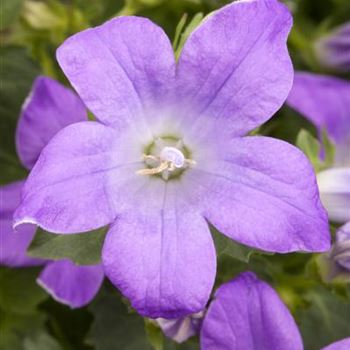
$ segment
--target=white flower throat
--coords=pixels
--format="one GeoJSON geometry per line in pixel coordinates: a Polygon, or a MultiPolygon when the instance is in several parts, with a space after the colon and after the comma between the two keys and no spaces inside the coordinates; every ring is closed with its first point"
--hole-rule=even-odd
{"type": "Polygon", "coordinates": [[[164,139],[158,138],[150,148],[150,154],[143,154],[142,158],[147,168],[136,171],[138,175],[160,175],[166,181],[172,176],[181,174],[183,170],[187,168],[196,164],[194,160],[186,158],[184,154],[188,153],[187,149],[184,146],[182,140],[177,141],[175,144],[171,142],[173,145],[169,144],[169,141],[165,141],[164,139]]]}

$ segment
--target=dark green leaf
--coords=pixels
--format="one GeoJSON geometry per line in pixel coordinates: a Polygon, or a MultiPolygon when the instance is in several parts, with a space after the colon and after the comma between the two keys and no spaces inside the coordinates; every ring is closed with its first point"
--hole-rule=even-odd
{"type": "Polygon", "coordinates": [[[55,234],[47,232],[39,228],[28,250],[28,255],[52,260],[59,260],[67,258],[79,265],[92,265],[100,263],[101,250],[107,230],[107,228],[102,228],[88,232],[73,234],[55,234]]]}
{"type": "Polygon", "coordinates": [[[44,290],[37,285],[36,281],[40,268],[12,269],[1,267],[0,272],[0,305],[1,309],[20,314],[24,314],[33,312],[38,304],[48,297],[44,290]]]}
{"type": "Polygon", "coordinates": [[[148,342],[143,321],[141,317],[136,314],[129,313],[127,307],[121,300],[120,296],[114,290],[110,291],[105,288],[101,290],[99,295],[89,307],[95,318],[94,322],[90,331],[88,339],[89,344],[95,346],[96,350],[114,350],[118,349],[125,350],[151,350],[152,348],[148,342]]]}
{"type": "Polygon", "coordinates": [[[24,339],[23,348],[23,350],[60,350],[62,349],[58,342],[52,337],[48,334],[44,332],[40,332],[37,334],[34,335],[36,336],[31,336],[24,339]]]}
{"type": "Polygon", "coordinates": [[[1,314],[0,331],[0,350],[24,350],[24,341],[26,338],[34,336],[39,330],[43,328],[45,317],[42,313],[38,312],[33,312],[25,315],[21,315],[8,312],[0,309],[1,314]]]}
{"type": "Polygon", "coordinates": [[[307,294],[307,299],[310,303],[310,307],[301,312],[298,318],[300,325],[300,329],[304,342],[306,350],[317,350],[335,341],[349,336],[350,326],[350,302],[341,298],[337,295],[326,289],[321,287],[311,291],[307,294]],[[318,336],[314,336],[316,332],[318,336]]]}
{"type": "Polygon", "coordinates": [[[23,178],[25,173],[18,160],[15,149],[15,131],[17,120],[19,116],[22,104],[29,93],[33,80],[39,73],[39,69],[28,56],[26,52],[23,48],[15,47],[5,47],[0,49],[0,55],[1,69],[0,73],[1,77],[0,92],[0,151],[0,166],[1,170],[0,175],[0,183],[3,184],[23,178]]]}
{"type": "Polygon", "coordinates": [[[19,15],[22,6],[23,0],[2,0],[1,3],[1,25],[2,29],[8,27],[15,22],[19,15]]]}

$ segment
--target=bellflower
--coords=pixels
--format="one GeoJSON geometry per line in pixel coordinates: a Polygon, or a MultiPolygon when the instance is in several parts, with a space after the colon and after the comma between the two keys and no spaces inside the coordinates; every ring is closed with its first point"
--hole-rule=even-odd
{"type": "Polygon", "coordinates": [[[316,56],[321,64],[325,67],[336,70],[341,71],[350,71],[350,21],[340,26],[335,29],[328,34],[323,36],[317,40],[314,46],[316,56]]]}
{"type": "MultiPolygon", "coordinates": [[[[291,314],[278,295],[268,284],[258,279],[253,273],[246,272],[218,288],[205,316],[200,334],[201,350],[238,350],[242,349],[249,350],[303,350],[302,339],[296,324],[291,314]]],[[[350,337],[327,346],[322,350],[347,350],[350,346],[350,337]]]]}
{"type": "Polygon", "coordinates": [[[342,223],[350,221],[350,83],[337,78],[301,72],[295,74],[293,87],[287,100],[288,105],[289,105],[303,115],[316,126],[320,135],[323,129],[327,130],[329,136],[336,146],[335,162],[333,167],[320,172],[317,176],[322,201],[328,212],[330,219],[336,222],[342,223]]]}
{"type": "MultiPolygon", "coordinates": [[[[0,225],[1,245],[0,263],[5,266],[16,267],[21,267],[47,264],[38,278],[38,283],[57,300],[74,308],[87,304],[96,294],[102,282],[104,276],[102,266],[78,266],[68,260],[50,262],[26,256],[26,251],[36,231],[36,226],[31,224],[21,225],[15,233],[12,228],[12,221],[13,213],[20,203],[20,195],[24,184],[24,180],[0,187],[1,209],[0,225]]],[[[40,77],[35,80],[31,93],[23,105],[16,132],[16,141],[17,151],[22,164],[29,170],[33,167],[42,149],[58,131],[69,124],[87,119],[87,114],[85,108],[79,98],[69,90],[50,78],[40,77]]]]}
{"type": "Polygon", "coordinates": [[[329,232],[326,214],[321,204],[312,166],[299,150],[285,142],[266,137],[245,137],[246,134],[270,118],[282,105],[292,85],[293,69],[285,42],[293,22],[288,9],[276,0],[241,0],[228,5],[208,17],[188,38],[177,63],[169,40],[161,28],[142,17],[117,17],[98,27],[85,30],[67,39],[58,50],[57,56],[60,66],[86,105],[96,117],[97,121],[76,123],[60,131],[42,152],[25,185],[22,202],[15,214],[15,224],[34,223],[52,232],[69,233],[89,230],[112,223],[103,246],[102,259],[106,274],[141,314],[153,318],[175,318],[203,310],[210,294],[216,274],[216,253],[208,225],[208,221],[227,236],[249,246],[273,252],[322,251],[329,249],[329,232]]]}

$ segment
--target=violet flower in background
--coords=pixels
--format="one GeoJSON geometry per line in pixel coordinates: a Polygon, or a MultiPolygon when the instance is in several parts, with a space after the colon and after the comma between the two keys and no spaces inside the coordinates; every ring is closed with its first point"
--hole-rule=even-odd
{"type": "MultiPolygon", "coordinates": [[[[252,272],[244,272],[234,279],[218,288],[213,299],[210,304],[202,322],[201,330],[196,330],[200,335],[201,350],[282,350],[303,350],[303,344],[301,336],[293,317],[278,295],[267,283],[260,280],[252,272]]],[[[350,345],[350,337],[329,345],[321,350],[348,350],[350,345]]],[[[169,337],[174,339],[173,334],[168,334],[161,324],[162,331],[169,337]]]]}
{"type": "Polygon", "coordinates": [[[319,256],[317,260],[319,267],[319,271],[321,275],[323,281],[327,283],[334,282],[341,282],[346,283],[350,282],[350,221],[348,223],[340,227],[336,232],[336,238],[334,243],[330,251],[319,256]]]}
{"type": "Polygon", "coordinates": [[[212,14],[188,37],[177,64],[170,43],[163,30],[143,17],[120,17],[72,36],[58,49],[57,56],[62,69],[87,106],[97,118],[97,122],[82,122],[69,126],[57,134],[43,151],[29,177],[23,192],[23,202],[15,214],[16,226],[25,223],[34,223],[52,232],[69,234],[93,229],[112,223],[104,244],[102,258],[106,274],[140,314],[153,318],[175,318],[201,311],[206,305],[215,279],[216,267],[215,247],[208,227],[208,221],[227,236],[249,246],[273,252],[322,251],[329,249],[329,232],[327,216],[321,204],[312,166],[300,151],[288,143],[267,137],[244,137],[247,133],[268,120],[282,105],[291,87],[294,71],[285,43],[293,21],[286,7],[275,0],[250,0],[235,2],[212,14]]]}
{"type": "Polygon", "coordinates": [[[328,212],[330,219],[339,223],[347,223],[336,232],[336,240],[330,252],[319,257],[318,261],[322,278],[326,282],[341,280],[350,281],[350,266],[348,262],[350,258],[350,142],[350,83],[333,77],[301,72],[296,72],[294,80],[294,84],[286,103],[303,115],[315,125],[320,136],[324,128],[328,133],[330,138],[335,144],[335,161],[333,167],[322,171],[317,174],[317,178],[322,201],[328,212]]]}
{"type": "Polygon", "coordinates": [[[348,222],[348,223],[344,225],[337,230],[336,237],[336,242],[332,250],[332,256],[335,261],[342,267],[347,270],[350,274],[350,222],[348,222]]]}
{"type": "MultiPolygon", "coordinates": [[[[95,296],[104,278],[103,270],[101,265],[87,266],[78,266],[69,260],[57,261],[52,262],[28,257],[26,251],[36,231],[36,226],[32,224],[21,225],[15,232],[12,228],[13,214],[19,204],[24,180],[0,187],[0,207],[1,211],[0,224],[1,247],[0,256],[1,265],[13,267],[22,267],[38,265],[46,265],[38,278],[38,283],[54,298],[58,301],[68,305],[73,308],[85,305],[95,296]]],[[[23,105],[16,132],[16,144],[19,157],[23,165],[29,170],[33,167],[42,149],[59,130],[69,124],[88,119],[85,107],[77,96],[57,82],[47,77],[39,77],[34,82],[31,93],[23,105]]],[[[64,166],[62,163],[57,166],[64,166]]]]}
{"type": "Polygon", "coordinates": [[[46,262],[40,259],[32,258],[26,255],[26,251],[36,232],[36,226],[29,224],[23,225],[18,228],[17,232],[14,232],[12,228],[13,222],[13,213],[20,203],[21,193],[24,183],[24,181],[17,181],[4,186],[0,186],[0,264],[5,266],[14,267],[18,267],[42,265],[46,262]]]}
{"type": "Polygon", "coordinates": [[[334,77],[318,75],[310,73],[298,72],[295,75],[293,87],[287,100],[287,104],[303,115],[316,126],[320,135],[323,129],[327,130],[329,136],[336,146],[335,162],[333,167],[325,170],[317,174],[317,178],[322,201],[328,212],[330,219],[341,224],[350,221],[350,83],[334,77]]]}
{"type": "Polygon", "coordinates": [[[316,56],[319,61],[324,67],[329,68],[334,70],[347,72],[350,71],[350,22],[348,22],[331,31],[329,34],[323,36],[316,41],[314,45],[314,48],[316,56]]]}
{"type": "Polygon", "coordinates": [[[249,350],[257,349],[262,350],[299,350],[303,349],[303,343],[297,326],[291,314],[278,295],[268,284],[259,280],[252,272],[246,272],[241,274],[233,280],[219,287],[215,294],[214,299],[209,306],[208,311],[204,319],[200,335],[201,350],[238,350],[242,349],[249,350]]]}

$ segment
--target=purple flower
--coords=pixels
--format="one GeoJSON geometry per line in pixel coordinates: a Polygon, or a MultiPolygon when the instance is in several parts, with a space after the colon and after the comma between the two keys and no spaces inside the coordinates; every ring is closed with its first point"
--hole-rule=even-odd
{"type": "MultiPolygon", "coordinates": [[[[200,335],[201,350],[256,350],[303,350],[302,339],[297,326],[291,314],[278,295],[268,284],[260,280],[252,272],[245,272],[233,280],[219,287],[204,319],[200,335]]],[[[350,337],[323,348],[323,350],[348,350],[350,345],[350,337]]]]}
{"type": "Polygon", "coordinates": [[[350,221],[348,223],[339,228],[336,233],[336,239],[329,252],[320,255],[317,260],[318,265],[320,274],[324,282],[329,283],[346,283],[350,282],[350,221]]]}
{"type": "MultiPolygon", "coordinates": [[[[38,279],[38,283],[43,287],[57,300],[74,308],[87,304],[96,294],[103,280],[104,275],[102,265],[88,266],[77,266],[72,262],[68,260],[49,262],[28,257],[26,251],[36,231],[36,226],[32,224],[21,225],[15,232],[12,228],[13,214],[20,203],[20,197],[24,181],[18,181],[0,188],[1,206],[0,228],[1,242],[1,248],[0,261],[1,265],[13,267],[21,267],[46,264],[38,279]]],[[[35,81],[30,95],[23,105],[16,132],[16,142],[18,154],[23,165],[30,170],[35,163],[42,149],[58,131],[69,124],[87,119],[86,110],[79,98],[69,90],[50,78],[40,77],[35,81]]]]}
{"type": "Polygon", "coordinates": [[[348,22],[333,30],[333,31],[317,40],[315,44],[315,52],[318,59],[323,66],[336,70],[341,71],[350,71],[350,22],[348,22]]]}
{"type": "Polygon", "coordinates": [[[336,233],[336,242],[332,248],[331,255],[334,261],[338,263],[342,268],[346,269],[350,274],[350,221],[348,223],[339,228],[336,233]]]}
{"type": "Polygon", "coordinates": [[[333,167],[320,172],[317,176],[322,201],[328,212],[330,219],[337,222],[343,223],[350,220],[350,83],[337,78],[300,72],[295,74],[294,83],[293,87],[287,100],[288,104],[312,122],[321,134],[323,129],[326,129],[330,137],[336,146],[335,163],[333,167]]]}
{"type": "Polygon", "coordinates": [[[345,339],[338,341],[327,346],[320,350],[349,350],[350,346],[350,338],[345,338],[345,339]]]}
{"type": "Polygon", "coordinates": [[[292,316],[275,291],[266,283],[259,280],[253,273],[247,272],[241,274],[235,279],[219,287],[204,319],[200,335],[201,347],[202,350],[228,350],[243,349],[248,350],[252,349],[271,350],[299,350],[303,349],[302,339],[296,324],[292,316]]]}
{"type": "Polygon", "coordinates": [[[22,225],[18,228],[17,232],[13,232],[12,226],[13,222],[13,214],[20,202],[20,197],[24,181],[18,181],[8,185],[0,187],[0,206],[1,210],[0,219],[0,241],[1,245],[0,250],[0,264],[3,265],[12,267],[33,266],[45,264],[43,260],[33,258],[26,256],[26,251],[35,233],[36,229],[34,225],[28,224],[22,225]]]}
{"type": "Polygon", "coordinates": [[[216,266],[215,248],[208,226],[208,221],[226,235],[244,244],[264,250],[280,252],[302,251],[323,251],[329,249],[329,231],[326,214],[321,204],[312,167],[301,152],[285,142],[265,137],[244,137],[247,133],[269,119],[282,105],[291,87],[293,70],[285,41],[293,22],[286,7],[275,0],[249,0],[235,2],[210,15],[189,37],[176,64],[170,42],[162,29],[143,17],[120,17],[72,36],[58,49],[57,56],[62,69],[85,103],[97,118],[97,122],[83,122],[72,125],[59,132],[43,151],[25,186],[22,203],[15,215],[15,224],[34,223],[52,232],[69,233],[89,230],[112,223],[104,244],[102,258],[106,274],[141,314],[153,318],[174,318],[201,311],[208,300],[215,278],[216,266]]]}

